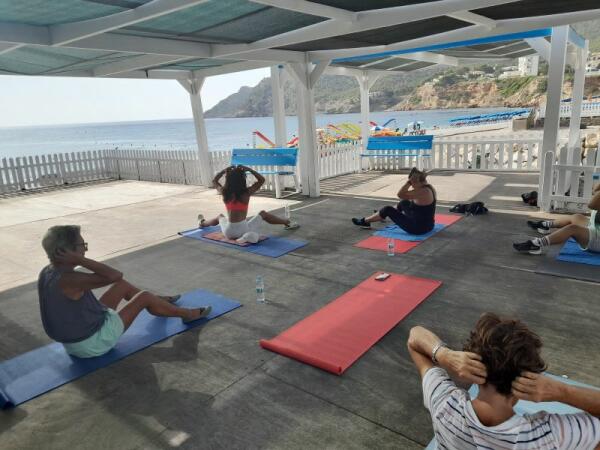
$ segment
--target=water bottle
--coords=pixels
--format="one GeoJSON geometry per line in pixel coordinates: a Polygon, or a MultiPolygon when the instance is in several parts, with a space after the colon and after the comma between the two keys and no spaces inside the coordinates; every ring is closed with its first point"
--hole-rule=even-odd
{"type": "Polygon", "coordinates": [[[264,303],[266,302],[264,290],[264,281],[262,276],[257,276],[256,279],[256,285],[257,303],[264,303]]]}
{"type": "Polygon", "coordinates": [[[395,243],[393,238],[389,238],[387,244],[387,255],[390,256],[394,256],[395,252],[395,243]]]}
{"type": "Polygon", "coordinates": [[[288,204],[287,203],[284,207],[284,212],[285,218],[289,220],[290,218],[290,209],[288,204]]]}

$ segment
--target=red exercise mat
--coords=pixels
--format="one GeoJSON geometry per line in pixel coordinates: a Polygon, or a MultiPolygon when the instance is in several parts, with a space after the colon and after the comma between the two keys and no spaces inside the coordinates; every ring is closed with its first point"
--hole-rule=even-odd
{"type": "Polygon", "coordinates": [[[378,272],[324,307],[291,327],[273,339],[259,341],[262,347],[333,373],[340,375],[361,356],[441,285],[440,281],[396,274],[392,274],[386,281],[376,281],[375,277],[378,272]]]}
{"type": "MultiPolygon", "coordinates": [[[[201,237],[208,239],[227,243],[243,247],[249,246],[254,244],[248,242],[244,243],[240,243],[233,239],[230,239],[226,237],[219,231],[209,233],[205,234],[201,237]]],[[[259,241],[260,242],[268,238],[267,236],[260,236],[259,241]]]]}
{"type": "MultiPolygon", "coordinates": [[[[371,236],[353,245],[356,247],[373,250],[383,251],[387,252],[389,246],[387,246],[389,238],[380,236],[371,236]]],[[[394,251],[395,253],[400,254],[406,253],[424,241],[406,241],[398,239],[394,239],[395,246],[394,251]]],[[[435,222],[447,226],[451,225],[461,219],[463,216],[459,215],[443,214],[435,214],[435,222]]]]}

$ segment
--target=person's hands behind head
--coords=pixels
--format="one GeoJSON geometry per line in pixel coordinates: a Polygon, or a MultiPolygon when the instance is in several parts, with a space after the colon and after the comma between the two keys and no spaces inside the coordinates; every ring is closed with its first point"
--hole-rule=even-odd
{"type": "Polygon", "coordinates": [[[481,362],[481,356],[472,352],[458,351],[452,350],[448,348],[444,348],[439,352],[437,357],[441,367],[447,370],[462,384],[483,384],[486,382],[487,372],[485,365],[481,362]]]}
{"type": "Polygon", "coordinates": [[[72,250],[64,249],[58,249],[54,257],[54,261],[61,264],[80,265],[81,261],[83,260],[84,256],[72,250]]]}
{"type": "Polygon", "coordinates": [[[520,376],[515,379],[512,384],[512,394],[518,399],[536,402],[553,401],[558,397],[561,386],[562,383],[542,374],[530,372],[523,372],[520,376]]]}

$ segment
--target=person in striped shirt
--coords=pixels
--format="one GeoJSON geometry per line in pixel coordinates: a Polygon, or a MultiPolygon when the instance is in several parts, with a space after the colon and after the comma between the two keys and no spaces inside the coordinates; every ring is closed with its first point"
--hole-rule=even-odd
{"type": "Polygon", "coordinates": [[[600,392],[565,384],[541,374],[547,366],[540,356],[542,340],[523,323],[517,320],[501,318],[491,313],[486,313],[479,319],[462,352],[452,350],[433,333],[422,327],[413,327],[408,342],[408,350],[422,378],[424,404],[431,414],[438,449],[452,450],[489,449],[526,450],[600,449],[600,392]],[[573,414],[553,414],[542,412],[531,415],[516,415],[513,408],[519,399],[534,401],[560,401],[587,412],[573,414]],[[467,391],[458,385],[479,384],[479,395],[471,401],[467,391]]]}

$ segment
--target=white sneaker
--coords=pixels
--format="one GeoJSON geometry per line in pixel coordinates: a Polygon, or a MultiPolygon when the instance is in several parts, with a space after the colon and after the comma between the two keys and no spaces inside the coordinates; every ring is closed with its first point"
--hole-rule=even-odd
{"type": "Polygon", "coordinates": [[[294,221],[290,221],[289,224],[285,225],[285,229],[288,230],[292,230],[297,229],[301,226],[296,222],[294,221]]]}
{"type": "Polygon", "coordinates": [[[203,215],[204,214],[198,214],[197,218],[198,220],[198,227],[201,228],[202,228],[202,223],[205,219],[203,215]]]}

